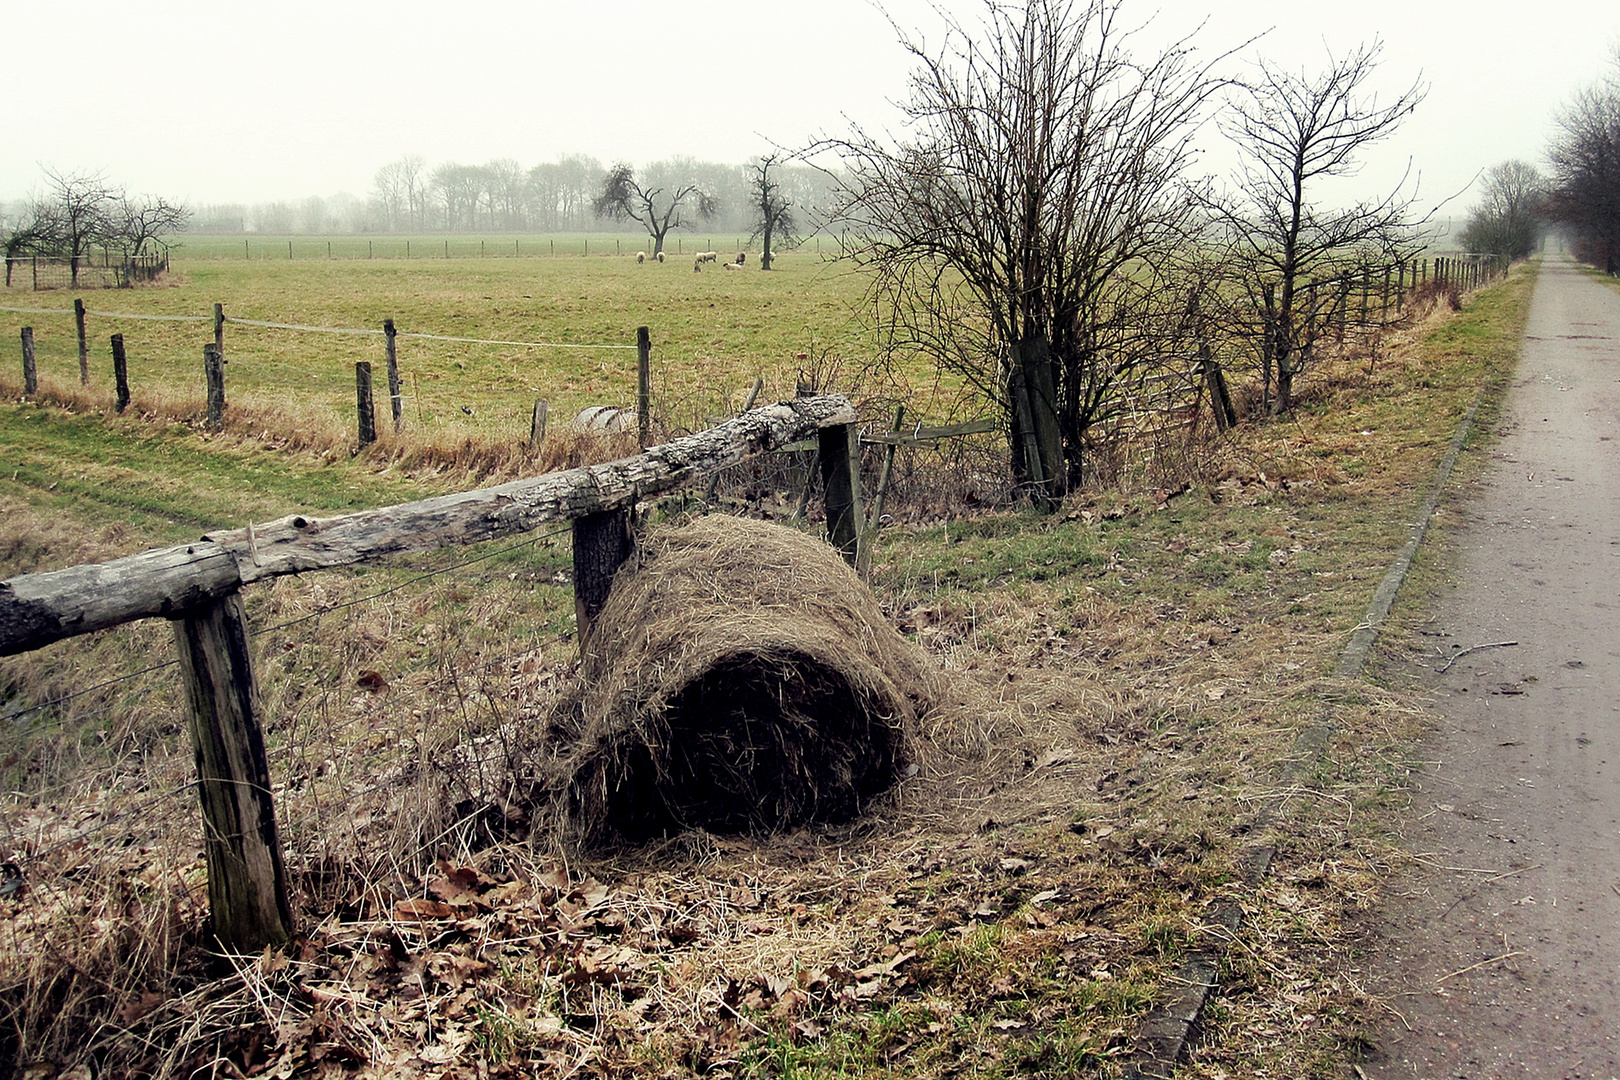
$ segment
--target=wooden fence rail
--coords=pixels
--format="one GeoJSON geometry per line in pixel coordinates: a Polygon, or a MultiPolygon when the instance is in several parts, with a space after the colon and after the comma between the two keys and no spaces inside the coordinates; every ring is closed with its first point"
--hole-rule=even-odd
{"type": "Polygon", "coordinates": [[[29,651],[56,641],[152,616],[172,619],[191,713],[190,732],[198,765],[213,932],[225,949],[248,954],[290,938],[293,928],[259,717],[249,638],[239,593],[243,586],[265,578],[374,561],[387,555],[498,539],[560,521],[573,521],[576,606],[581,642],[589,633],[613,575],[630,553],[629,513],[636,501],[810,436],[819,437],[830,539],[853,565],[859,560],[862,529],[856,412],[845,397],[828,395],[795,399],[746,412],[709,430],[650,448],[635,457],[328,519],[295,515],[262,525],[212,533],[196,543],[152,550],[126,558],[0,580],[0,656],[29,651]]]}

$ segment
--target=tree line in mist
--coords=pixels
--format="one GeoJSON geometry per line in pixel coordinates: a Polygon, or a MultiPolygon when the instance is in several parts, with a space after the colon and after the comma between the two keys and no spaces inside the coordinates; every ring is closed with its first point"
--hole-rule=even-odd
{"type": "MultiPolygon", "coordinates": [[[[252,232],[277,235],[313,234],[640,231],[634,220],[618,221],[598,215],[596,203],[614,166],[588,155],[570,155],[528,167],[509,157],[477,165],[448,162],[431,164],[421,155],[407,154],[376,169],[371,190],[363,197],[347,194],[251,204],[212,204],[195,206],[190,229],[201,234],[252,232]]],[[[737,165],[677,158],[650,164],[635,173],[645,188],[696,186],[710,198],[712,212],[703,227],[718,233],[748,233],[758,220],[757,163],[737,165]]],[[[826,204],[831,182],[821,170],[806,165],[780,164],[771,173],[785,200],[802,209],[826,204]]]]}

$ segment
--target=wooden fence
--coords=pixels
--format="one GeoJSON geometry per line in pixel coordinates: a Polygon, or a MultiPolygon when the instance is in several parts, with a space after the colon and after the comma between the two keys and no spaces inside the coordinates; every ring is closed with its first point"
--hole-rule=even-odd
{"type": "Polygon", "coordinates": [[[196,754],[213,933],[226,949],[248,954],[288,939],[293,929],[241,590],[250,583],[278,576],[371,562],[392,554],[480,542],[532,531],[549,522],[572,522],[576,612],[580,642],[587,639],[615,572],[631,552],[630,512],[636,502],[744,460],[814,436],[819,450],[830,540],[853,565],[860,560],[863,528],[855,410],[841,395],[799,398],[749,411],[708,430],[648,449],[633,458],[327,519],[293,515],[267,524],[209,534],[196,543],[148,551],[114,561],[21,576],[0,582],[0,656],[26,652],[59,640],[145,618],[166,618],[172,624],[189,706],[188,731],[196,754]]]}

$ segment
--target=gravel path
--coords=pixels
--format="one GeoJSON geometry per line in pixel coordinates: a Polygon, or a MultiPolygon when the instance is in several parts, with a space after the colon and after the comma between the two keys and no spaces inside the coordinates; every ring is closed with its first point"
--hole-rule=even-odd
{"type": "Polygon", "coordinates": [[[1437,659],[1427,673],[1445,722],[1423,746],[1404,838],[1424,864],[1395,890],[1368,942],[1369,989],[1392,1006],[1361,1069],[1368,1078],[1620,1078],[1620,294],[1585,277],[1563,258],[1548,256],[1536,285],[1523,357],[1507,400],[1503,437],[1478,488],[1462,502],[1458,580],[1439,603],[1431,631],[1437,659]]]}

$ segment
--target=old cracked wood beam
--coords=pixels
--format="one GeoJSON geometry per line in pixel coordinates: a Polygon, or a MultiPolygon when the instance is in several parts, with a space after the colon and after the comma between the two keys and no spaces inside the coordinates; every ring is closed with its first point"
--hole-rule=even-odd
{"type": "Polygon", "coordinates": [[[758,408],[705,431],[650,448],[635,457],[332,518],[293,515],[266,524],[208,534],[198,543],[154,550],[110,562],[22,576],[0,582],[0,655],[13,655],[65,638],[148,617],[176,617],[188,608],[223,597],[247,583],[282,575],[367,562],[397,553],[479,542],[529,532],[543,525],[626,507],[641,499],[811,435],[824,427],[855,423],[855,410],[844,396],[828,395],[792,400],[758,408]]]}

